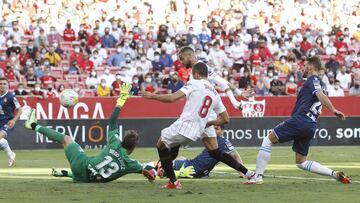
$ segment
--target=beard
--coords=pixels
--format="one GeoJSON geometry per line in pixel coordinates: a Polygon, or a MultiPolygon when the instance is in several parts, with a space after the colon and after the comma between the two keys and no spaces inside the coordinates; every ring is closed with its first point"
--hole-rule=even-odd
{"type": "Polygon", "coordinates": [[[190,68],[192,68],[192,65],[190,61],[186,62],[188,63],[184,63],[184,66],[189,69],[190,68]]]}

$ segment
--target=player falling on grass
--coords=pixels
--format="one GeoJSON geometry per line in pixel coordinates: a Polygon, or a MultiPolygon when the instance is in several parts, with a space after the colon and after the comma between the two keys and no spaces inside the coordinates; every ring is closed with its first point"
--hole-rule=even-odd
{"type": "Polygon", "coordinates": [[[276,126],[272,132],[264,138],[257,157],[256,164],[256,175],[249,181],[244,184],[260,184],[264,181],[262,178],[266,167],[270,159],[272,145],[280,142],[281,143],[293,140],[294,141],[292,149],[295,153],[296,166],[301,169],[322,175],[329,176],[345,184],[351,183],[351,179],[342,172],[340,171],[335,171],[324,166],[317,162],[307,160],[307,156],[311,140],[314,136],[316,129],[317,120],[321,112],[322,104],[334,114],[334,115],[343,120],[345,119],[345,115],[334,107],[328,97],[324,94],[325,86],[324,84],[318,76],[318,73],[321,67],[321,60],[317,57],[312,57],[307,59],[305,70],[305,78],[307,75],[307,79],[299,93],[297,99],[291,118],[276,126]]]}
{"type": "Polygon", "coordinates": [[[12,167],[15,163],[15,159],[16,155],[11,149],[6,138],[8,134],[8,131],[12,129],[15,125],[16,121],[19,119],[22,112],[21,107],[14,94],[8,91],[9,87],[9,85],[8,80],[4,78],[0,78],[0,148],[1,148],[7,153],[8,159],[8,165],[12,167]],[[15,116],[14,114],[15,111],[15,116]]]}
{"type": "Polygon", "coordinates": [[[131,130],[126,132],[122,142],[118,139],[118,127],[117,123],[118,115],[125,102],[130,96],[129,92],[131,88],[131,85],[125,84],[121,88],[120,95],[116,102],[116,106],[109,120],[109,126],[107,146],[96,156],[90,157],[86,155],[81,147],[69,136],[60,133],[52,129],[37,124],[35,116],[35,112],[34,108],[29,115],[29,117],[25,123],[25,127],[36,131],[55,141],[59,142],[63,145],[65,153],[71,167],[71,174],[62,174],[65,176],[71,176],[74,182],[109,182],[130,173],[141,173],[148,178],[150,182],[154,180],[156,176],[156,172],[153,167],[145,164],[141,164],[137,161],[133,160],[128,157],[134,150],[139,141],[139,136],[135,131],[131,130]]]}
{"type": "MultiPolygon", "coordinates": [[[[184,157],[182,157],[173,161],[173,167],[177,178],[208,178],[210,173],[213,169],[219,162],[219,161],[211,157],[205,148],[199,155],[192,159],[187,159],[184,157]]],[[[225,125],[220,126],[214,126],[216,131],[217,138],[217,142],[220,150],[230,155],[236,160],[242,164],[242,159],[237,151],[230,141],[223,136],[225,125]]],[[[159,171],[163,171],[160,165],[160,170],[158,170],[159,177],[161,174],[159,171]]],[[[243,177],[242,173],[238,174],[243,177]]],[[[155,166],[157,163],[155,161],[155,166]]]]}
{"type": "Polygon", "coordinates": [[[215,89],[207,79],[208,71],[206,64],[200,62],[195,64],[192,71],[192,75],[194,79],[190,79],[186,85],[178,91],[172,94],[162,95],[158,95],[148,92],[142,91],[141,94],[144,98],[157,100],[163,102],[174,102],[184,97],[187,98],[183,111],[179,118],[171,125],[161,131],[161,136],[157,143],[157,147],[161,165],[170,181],[162,187],[164,188],[173,189],[179,189],[182,187],[180,182],[176,178],[172,165],[172,161],[177,157],[179,149],[181,145],[185,146],[194,141],[200,138],[208,151],[209,155],[215,159],[220,161],[239,171],[240,171],[248,177],[250,177],[255,174],[250,171],[228,154],[224,153],[223,151],[219,150],[215,133],[205,134],[205,128],[214,125],[222,125],[229,122],[230,118],[223,104],[219,95],[215,89]],[[213,110],[217,115],[221,116],[215,120],[209,121],[210,114],[213,110]]]}

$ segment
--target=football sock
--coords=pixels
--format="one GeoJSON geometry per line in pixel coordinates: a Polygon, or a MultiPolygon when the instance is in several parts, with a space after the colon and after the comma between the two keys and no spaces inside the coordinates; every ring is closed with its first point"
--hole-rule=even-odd
{"type": "Polygon", "coordinates": [[[64,177],[68,177],[72,178],[72,171],[62,170],[61,169],[61,173],[62,173],[64,177]]]}
{"type": "Polygon", "coordinates": [[[240,163],[238,162],[232,157],[230,155],[219,150],[219,148],[216,148],[218,149],[208,151],[209,155],[213,158],[226,164],[234,169],[243,173],[244,174],[249,174],[248,172],[249,170],[244,166],[240,163]]]}
{"type": "Polygon", "coordinates": [[[8,157],[12,154],[12,151],[9,145],[7,140],[5,138],[1,138],[0,141],[0,148],[1,148],[7,153],[8,157]]]}
{"type": "Polygon", "coordinates": [[[271,150],[272,144],[267,135],[263,140],[261,147],[260,147],[256,162],[256,173],[260,175],[263,175],[266,167],[271,157],[271,150]]]}
{"type": "Polygon", "coordinates": [[[52,140],[59,141],[57,142],[62,142],[64,139],[65,135],[54,130],[50,128],[42,127],[41,125],[34,123],[31,124],[31,125],[33,129],[37,132],[41,133],[52,140]]]}
{"type": "Polygon", "coordinates": [[[317,162],[313,161],[306,161],[300,164],[296,164],[298,168],[305,170],[322,175],[328,176],[336,178],[336,176],[335,171],[332,170],[324,166],[317,162]]]}
{"type": "Polygon", "coordinates": [[[161,165],[164,170],[166,175],[172,183],[176,182],[176,180],[177,180],[173,169],[171,155],[168,149],[167,148],[163,149],[161,149],[157,148],[160,160],[161,161],[161,165]]]}
{"type": "Polygon", "coordinates": [[[179,150],[180,146],[176,147],[174,147],[170,149],[171,160],[177,159],[176,158],[178,155],[179,150]]]}
{"type": "Polygon", "coordinates": [[[234,108],[239,109],[239,108],[241,104],[239,101],[238,102],[234,96],[233,92],[231,90],[227,90],[229,91],[226,91],[226,93],[232,104],[234,108]]]}

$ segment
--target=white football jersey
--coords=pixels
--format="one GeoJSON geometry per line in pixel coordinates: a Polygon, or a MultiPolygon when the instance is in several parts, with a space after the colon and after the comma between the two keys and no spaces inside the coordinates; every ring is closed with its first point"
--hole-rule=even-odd
{"type": "Polygon", "coordinates": [[[179,119],[173,123],[170,127],[171,128],[180,134],[194,141],[201,137],[204,131],[210,116],[213,111],[217,114],[227,111],[221,100],[219,95],[215,89],[208,80],[200,79],[202,80],[197,80],[191,79],[185,86],[180,89],[186,96],[186,103],[181,114],[179,119]]]}

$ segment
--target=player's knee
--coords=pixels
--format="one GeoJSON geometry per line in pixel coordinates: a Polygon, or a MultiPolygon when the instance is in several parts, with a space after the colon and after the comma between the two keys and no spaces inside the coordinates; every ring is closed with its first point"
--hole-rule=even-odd
{"type": "Polygon", "coordinates": [[[218,148],[214,150],[209,150],[208,152],[211,157],[217,160],[221,159],[222,155],[222,153],[218,148]]]}

